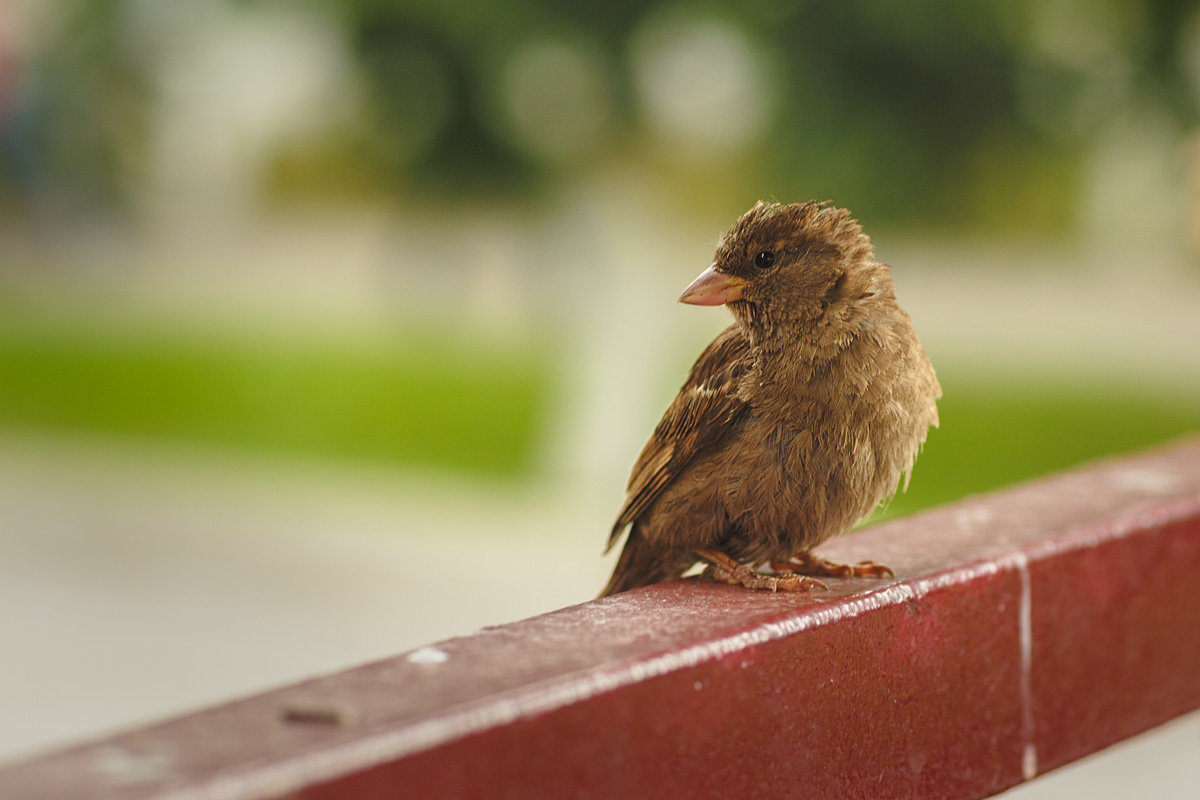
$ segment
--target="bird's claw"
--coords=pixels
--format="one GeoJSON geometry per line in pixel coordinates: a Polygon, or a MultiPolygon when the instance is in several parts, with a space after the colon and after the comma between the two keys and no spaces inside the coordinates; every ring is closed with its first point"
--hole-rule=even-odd
{"type": "Polygon", "coordinates": [[[844,564],[827,560],[808,552],[804,552],[786,561],[772,562],[771,566],[775,571],[835,577],[876,577],[880,578],[895,577],[895,572],[892,568],[874,561],[867,560],[852,564],[844,564]]]}
{"type": "Polygon", "coordinates": [[[748,589],[767,590],[773,592],[805,592],[818,589],[828,589],[827,585],[816,579],[790,572],[767,574],[756,571],[744,565],[738,564],[741,569],[731,570],[715,564],[709,564],[702,575],[713,580],[733,585],[740,585],[748,589]]]}
{"type": "Polygon", "coordinates": [[[896,577],[895,571],[889,566],[870,560],[865,560],[849,566],[851,576],[857,576],[887,578],[892,578],[896,577]]]}

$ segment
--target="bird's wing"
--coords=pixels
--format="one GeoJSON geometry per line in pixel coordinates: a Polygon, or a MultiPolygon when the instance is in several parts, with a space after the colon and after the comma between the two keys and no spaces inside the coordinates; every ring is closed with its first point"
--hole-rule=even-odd
{"type": "Polygon", "coordinates": [[[610,550],[625,527],[636,520],[677,477],[698,454],[719,443],[747,407],[737,396],[737,381],[749,366],[749,343],[738,325],[732,325],[719,335],[698,358],[681,390],[668,409],[636,461],[628,483],[626,497],[607,543],[610,550]]]}

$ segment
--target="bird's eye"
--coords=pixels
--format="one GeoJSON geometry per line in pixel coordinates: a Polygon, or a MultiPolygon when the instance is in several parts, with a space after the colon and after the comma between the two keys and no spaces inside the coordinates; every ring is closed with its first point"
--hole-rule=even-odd
{"type": "Polygon", "coordinates": [[[776,257],[773,251],[764,250],[759,252],[754,259],[755,266],[764,270],[768,269],[775,264],[776,257]]]}

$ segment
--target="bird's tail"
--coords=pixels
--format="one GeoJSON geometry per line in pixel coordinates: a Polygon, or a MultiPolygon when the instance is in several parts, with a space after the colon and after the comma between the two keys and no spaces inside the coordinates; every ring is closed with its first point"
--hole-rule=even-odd
{"type": "Polygon", "coordinates": [[[635,525],[630,531],[608,584],[599,596],[603,597],[680,576],[696,559],[681,559],[677,553],[666,552],[649,544],[640,534],[635,525]]]}

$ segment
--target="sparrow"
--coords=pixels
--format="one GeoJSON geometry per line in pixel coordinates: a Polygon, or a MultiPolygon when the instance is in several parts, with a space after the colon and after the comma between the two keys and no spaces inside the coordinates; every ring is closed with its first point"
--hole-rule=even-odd
{"type": "Polygon", "coordinates": [[[608,553],[627,529],[629,534],[602,597],[679,576],[701,561],[709,578],[753,589],[801,591],[826,587],[812,575],[890,576],[894,571],[879,563],[837,564],[812,553],[814,547],[848,530],[905,484],[930,427],[938,425],[939,382],[906,312],[898,305],[889,266],[876,260],[872,243],[849,211],[825,202],[782,204],[759,201],[720,238],[713,263],[684,290],[679,302],[703,306],[726,305],[735,320],[701,354],[637,460],[608,542],[608,553]]]}

